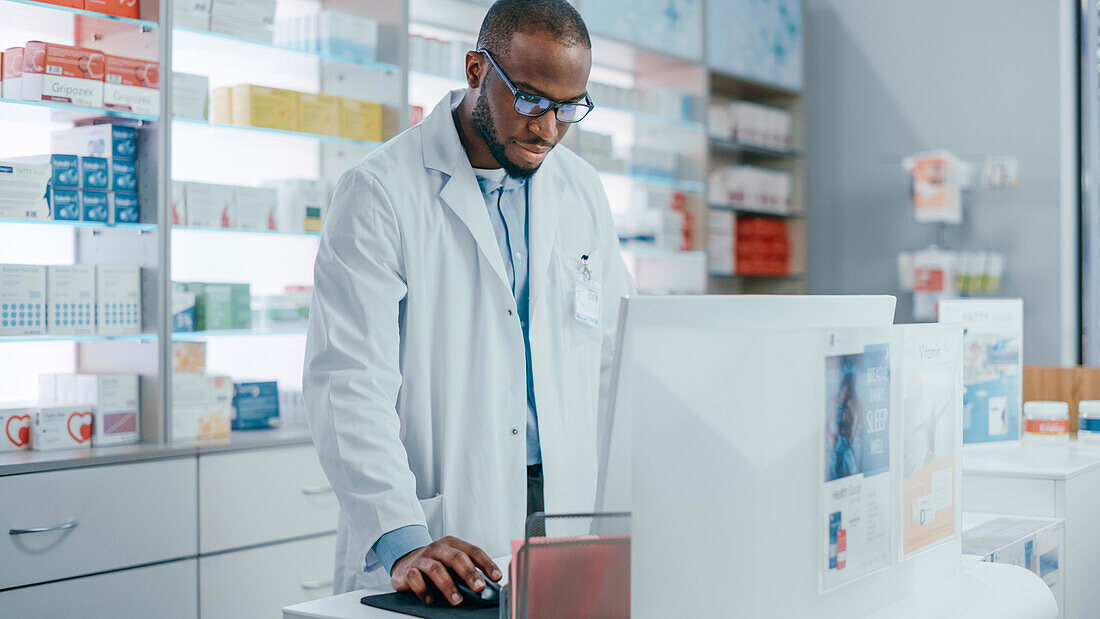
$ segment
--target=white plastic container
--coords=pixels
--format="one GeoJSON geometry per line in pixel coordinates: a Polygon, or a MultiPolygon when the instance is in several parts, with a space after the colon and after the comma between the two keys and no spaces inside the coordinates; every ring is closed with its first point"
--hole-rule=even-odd
{"type": "Polygon", "coordinates": [[[1067,402],[1055,401],[1030,401],[1024,403],[1024,439],[1039,441],[1069,441],[1069,408],[1067,402]]]}
{"type": "Polygon", "coordinates": [[[1082,442],[1086,442],[1100,446],[1100,400],[1084,400],[1079,402],[1078,429],[1078,440],[1082,442]]]}

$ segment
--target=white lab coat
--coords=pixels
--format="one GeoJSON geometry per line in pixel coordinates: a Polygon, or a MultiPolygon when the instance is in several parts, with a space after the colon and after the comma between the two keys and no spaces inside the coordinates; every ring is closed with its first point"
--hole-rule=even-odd
{"type": "MultiPolygon", "coordinates": [[[[426,119],[372,152],[340,178],[318,249],[303,385],[308,418],[321,464],[340,502],[335,592],[389,585],[388,575],[370,548],[383,533],[412,524],[427,525],[434,539],[451,534],[482,547],[491,557],[510,553],[510,540],[522,537],[526,511],[526,427],[527,407],[525,349],[517,308],[479,186],[450,113],[465,91],[458,90],[443,99],[426,119]]],[[[561,145],[550,152],[530,182],[529,225],[530,336],[547,512],[590,512],[594,507],[597,466],[597,410],[606,397],[620,299],[635,291],[622,259],[606,196],[594,168],[561,145]],[[598,328],[575,319],[574,294],[582,255],[587,255],[593,282],[600,287],[598,328]]]]}

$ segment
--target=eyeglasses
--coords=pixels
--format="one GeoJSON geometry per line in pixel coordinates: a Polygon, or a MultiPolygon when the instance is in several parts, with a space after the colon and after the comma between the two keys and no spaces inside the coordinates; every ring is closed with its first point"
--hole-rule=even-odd
{"type": "Polygon", "coordinates": [[[595,106],[586,92],[584,103],[579,102],[561,103],[541,96],[520,91],[516,87],[486,49],[477,49],[477,53],[484,54],[502,78],[515,97],[513,106],[516,112],[522,115],[530,117],[540,117],[551,109],[555,110],[556,119],[563,123],[576,123],[583,119],[595,106]]]}

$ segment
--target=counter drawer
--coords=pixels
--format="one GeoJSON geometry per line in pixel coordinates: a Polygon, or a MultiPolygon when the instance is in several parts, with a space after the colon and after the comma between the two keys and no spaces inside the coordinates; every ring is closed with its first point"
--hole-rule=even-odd
{"type": "Polygon", "coordinates": [[[204,455],[199,457],[199,546],[201,554],[336,531],[338,503],[323,473],[312,444],[241,452],[204,455]]]}
{"type": "Polygon", "coordinates": [[[57,471],[0,477],[0,589],[48,581],[194,555],[197,547],[196,516],[196,459],[185,458],[57,471]]]}
{"type": "Polygon", "coordinates": [[[335,534],[275,544],[203,557],[199,561],[200,619],[234,619],[244,617],[279,617],[284,606],[332,595],[335,548],[335,534]]]}

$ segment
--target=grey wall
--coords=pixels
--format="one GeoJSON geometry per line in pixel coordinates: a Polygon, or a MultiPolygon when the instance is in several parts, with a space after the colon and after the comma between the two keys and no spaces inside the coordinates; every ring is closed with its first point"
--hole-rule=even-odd
{"type": "Polygon", "coordinates": [[[922,249],[936,241],[935,226],[912,222],[901,158],[918,151],[945,147],[968,161],[979,162],[987,153],[1017,156],[1021,166],[1020,185],[1015,189],[973,190],[964,200],[964,224],[946,233],[947,249],[991,249],[1007,254],[1006,272],[999,295],[1025,298],[1025,363],[1076,363],[1076,167],[1073,2],[1050,0],[805,0],[806,72],[809,221],[809,286],[812,293],[887,293],[899,295],[898,322],[911,321],[911,296],[900,292],[896,266],[897,251],[922,249]]]}

